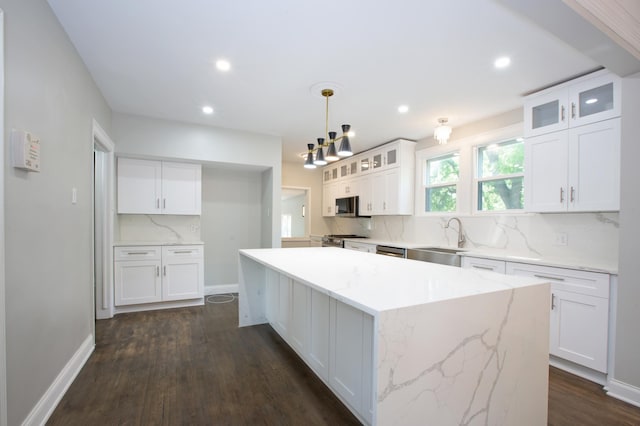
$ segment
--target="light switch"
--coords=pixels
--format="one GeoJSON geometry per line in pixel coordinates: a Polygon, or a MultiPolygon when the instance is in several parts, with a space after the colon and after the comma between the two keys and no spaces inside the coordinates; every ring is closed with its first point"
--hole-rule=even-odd
{"type": "Polygon", "coordinates": [[[72,198],[71,200],[72,204],[77,204],[77,188],[73,187],[72,190],[72,198]]]}

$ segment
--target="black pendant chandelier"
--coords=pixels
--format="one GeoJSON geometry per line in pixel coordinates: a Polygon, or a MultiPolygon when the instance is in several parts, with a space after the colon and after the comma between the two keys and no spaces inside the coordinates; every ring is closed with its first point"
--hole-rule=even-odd
{"type": "Polygon", "coordinates": [[[306,160],[304,164],[305,168],[313,169],[319,166],[325,165],[329,162],[335,161],[353,155],[348,134],[350,129],[350,125],[344,123],[341,127],[343,132],[342,136],[336,138],[337,133],[333,131],[328,131],[329,102],[329,98],[334,95],[334,89],[322,89],[321,94],[326,100],[325,123],[325,138],[317,138],[317,147],[312,144],[307,144],[308,152],[306,160]],[[337,151],[335,144],[341,142],[337,151]],[[326,157],[322,148],[327,148],[326,157]]]}

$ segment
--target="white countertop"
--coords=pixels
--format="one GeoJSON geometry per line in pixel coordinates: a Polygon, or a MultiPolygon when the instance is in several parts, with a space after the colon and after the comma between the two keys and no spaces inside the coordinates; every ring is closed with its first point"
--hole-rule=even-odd
{"type": "Polygon", "coordinates": [[[113,243],[113,247],[122,246],[158,246],[181,245],[204,245],[204,241],[119,241],[113,243]]]}
{"type": "Polygon", "coordinates": [[[489,272],[458,268],[417,261],[336,248],[308,248],[269,249],[254,249],[240,250],[241,255],[245,256],[293,278],[335,298],[373,315],[383,311],[488,293],[544,283],[538,279],[510,276],[489,272]]]}
{"type": "MultiPolygon", "coordinates": [[[[458,252],[462,255],[498,260],[564,268],[595,272],[607,273],[617,275],[618,271],[618,265],[596,260],[589,260],[578,258],[565,257],[531,256],[523,256],[508,254],[503,250],[482,249],[468,248],[463,248],[458,252]]],[[[402,248],[433,247],[440,247],[436,245],[425,243],[414,243],[394,241],[389,241],[364,238],[355,239],[345,238],[345,240],[356,242],[402,248]]],[[[456,249],[456,247],[441,247],[444,248],[456,249]]]]}

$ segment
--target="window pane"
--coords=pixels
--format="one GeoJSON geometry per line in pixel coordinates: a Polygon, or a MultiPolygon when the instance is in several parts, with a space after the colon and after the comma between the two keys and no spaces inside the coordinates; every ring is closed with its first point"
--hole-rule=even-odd
{"type": "Polygon", "coordinates": [[[478,210],[483,211],[505,210],[512,209],[523,209],[524,203],[523,180],[522,176],[516,178],[502,179],[480,182],[478,182],[478,210]]]}
{"type": "Polygon", "coordinates": [[[494,144],[482,147],[478,149],[478,176],[480,178],[522,173],[524,169],[524,143],[513,140],[498,144],[494,144]]]}
{"type": "Polygon", "coordinates": [[[427,179],[428,179],[427,185],[431,185],[443,183],[456,182],[458,181],[459,171],[459,156],[455,155],[449,155],[451,156],[442,157],[435,159],[427,160],[428,175],[427,179]]]}
{"type": "Polygon", "coordinates": [[[425,211],[438,212],[447,212],[456,211],[456,185],[452,185],[436,188],[427,188],[425,196],[425,211]]]}

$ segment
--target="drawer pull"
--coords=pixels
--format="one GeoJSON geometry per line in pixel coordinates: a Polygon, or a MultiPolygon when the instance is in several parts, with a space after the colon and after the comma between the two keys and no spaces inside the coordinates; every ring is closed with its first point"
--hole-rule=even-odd
{"type": "Polygon", "coordinates": [[[126,255],[145,255],[151,253],[148,251],[131,251],[126,253],[128,254],[126,255]]]}
{"type": "Polygon", "coordinates": [[[163,275],[165,276],[167,275],[166,270],[166,264],[163,268],[163,275]]]}
{"type": "Polygon", "coordinates": [[[548,279],[556,281],[565,281],[565,279],[561,277],[555,277],[543,275],[534,274],[534,277],[542,279],[548,279]]]}
{"type": "Polygon", "coordinates": [[[487,266],[476,265],[472,265],[472,268],[477,269],[487,270],[492,271],[494,270],[493,267],[487,266]]]}
{"type": "Polygon", "coordinates": [[[191,254],[192,252],[192,250],[182,250],[180,251],[175,251],[172,253],[177,254],[191,254]]]}
{"type": "Polygon", "coordinates": [[[160,274],[160,267],[158,266],[156,266],[156,276],[159,276],[160,274]]]}
{"type": "Polygon", "coordinates": [[[554,310],[555,308],[555,294],[552,293],[551,304],[551,310],[554,310]]]}

